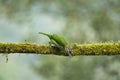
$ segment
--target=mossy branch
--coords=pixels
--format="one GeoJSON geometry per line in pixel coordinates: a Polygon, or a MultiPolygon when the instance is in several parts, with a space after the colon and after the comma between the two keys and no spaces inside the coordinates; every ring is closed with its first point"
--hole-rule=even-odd
{"type": "MultiPolygon", "coordinates": [[[[0,52],[1,54],[8,53],[19,53],[34,54],[49,54],[62,55],[67,56],[67,55],[65,51],[65,50],[57,48],[58,47],[51,47],[48,45],[37,44],[29,43],[2,43],[1,41],[0,46],[0,52]]],[[[99,43],[83,44],[74,44],[70,46],[71,48],[72,54],[73,56],[80,55],[120,55],[120,42],[116,43],[110,42],[106,42],[108,43],[99,43]]]]}

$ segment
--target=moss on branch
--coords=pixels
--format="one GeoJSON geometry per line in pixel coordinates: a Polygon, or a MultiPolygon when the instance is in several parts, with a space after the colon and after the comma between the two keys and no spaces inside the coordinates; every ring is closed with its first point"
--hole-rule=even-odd
{"type": "MultiPolygon", "coordinates": [[[[34,54],[49,54],[62,55],[67,56],[66,52],[65,51],[65,50],[57,48],[58,47],[51,47],[47,45],[38,44],[28,43],[5,43],[1,42],[0,45],[0,52],[1,54],[8,53],[19,53],[34,54]]],[[[83,44],[74,44],[70,46],[71,48],[72,54],[73,56],[80,55],[120,55],[120,42],[115,43],[111,42],[106,42],[108,43],[99,43],[83,44]]]]}

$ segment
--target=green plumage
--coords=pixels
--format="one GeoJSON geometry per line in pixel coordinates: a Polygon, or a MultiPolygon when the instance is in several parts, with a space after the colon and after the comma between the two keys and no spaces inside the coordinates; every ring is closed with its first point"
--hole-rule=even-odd
{"type": "Polygon", "coordinates": [[[38,33],[41,34],[45,35],[49,37],[49,39],[53,41],[60,46],[66,47],[65,46],[67,45],[67,41],[62,37],[57,35],[58,34],[52,34],[52,35],[41,32],[38,33]]]}
{"type": "Polygon", "coordinates": [[[61,47],[66,51],[69,56],[73,56],[71,54],[71,50],[67,45],[67,41],[62,37],[56,34],[51,34],[53,35],[41,32],[38,33],[41,34],[48,36],[50,40],[50,45],[53,44],[54,46],[61,47]]]}

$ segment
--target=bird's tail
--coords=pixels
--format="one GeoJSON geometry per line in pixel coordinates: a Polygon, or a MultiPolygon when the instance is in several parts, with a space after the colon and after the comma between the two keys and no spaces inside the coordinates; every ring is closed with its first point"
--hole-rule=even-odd
{"type": "Polygon", "coordinates": [[[69,56],[72,56],[72,53],[70,48],[66,47],[65,50],[69,56]]]}
{"type": "Polygon", "coordinates": [[[50,39],[51,35],[46,33],[40,32],[38,33],[41,34],[48,36],[50,39]]]}

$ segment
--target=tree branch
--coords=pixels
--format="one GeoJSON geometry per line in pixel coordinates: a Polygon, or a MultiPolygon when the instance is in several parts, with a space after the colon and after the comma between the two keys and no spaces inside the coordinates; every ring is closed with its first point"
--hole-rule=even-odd
{"type": "MultiPolygon", "coordinates": [[[[62,55],[67,56],[66,52],[64,51],[66,50],[60,49],[56,47],[55,46],[51,47],[47,45],[38,44],[28,43],[5,43],[1,42],[0,45],[0,52],[1,54],[8,53],[19,53],[34,54],[49,54],[62,55]]],[[[84,44],[74,44],[70,46],[71,48],[72,54],[73,56],[80,55],[120,55],[120,42],[115,43],[111,42],[106,42],[108,43],[100,43],[84,44]]]]}

